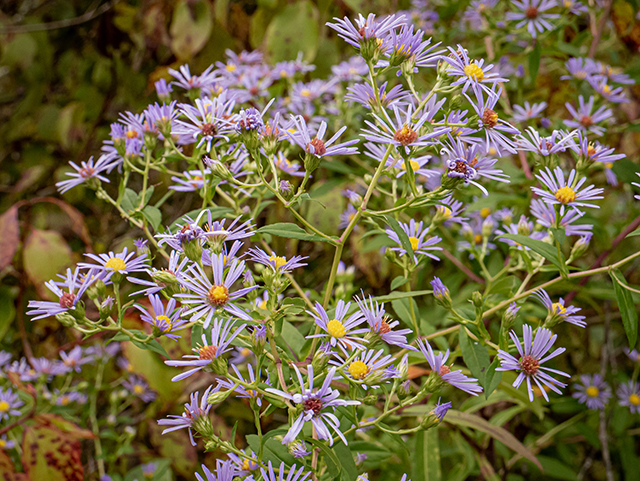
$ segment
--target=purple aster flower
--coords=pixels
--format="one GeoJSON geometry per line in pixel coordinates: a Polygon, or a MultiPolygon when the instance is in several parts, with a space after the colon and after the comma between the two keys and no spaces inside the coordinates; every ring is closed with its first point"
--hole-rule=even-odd
{"type": "Polygon", "coordinates": [[[10,388],[5,389],[0,386],[0,420],[7,419],[11,416],[20,416],[21,412],[17,408],[21,407],[24,403],[20,400],[18,394],[13,392],[10,388]]]}
{"type": "MultiPolygon", "coordinates": [[[[636,187],[640,188],[640,183],[631,182],[633,183],[630,184],[636,187]]],[[[638,200],[640,200],[640,195],[635,195],[634,198],[638,200]]],[[[636,172],[636,174],[639,178],[640,177],[640,173],[638,172],[636,172]]]]}
{"type": "Polygon", "coordinates": [[[368,68],[366,63],[362,57],[358,55],[356,55],[345,61],[331,67],[333,75],[342,81],[356,81],[368,74],[368,68]]]}
{"type": "Polygon", "coordinates": [[[152,326],[156,337],[164,335],[173,340],[177,340],[181,337],[171,333],[184,328],[187,321],[180,318],[180,309],[176,309],[176,300],[173,298],[169,299],[168,303],[165,305],[158,294],[151,294],[148,298],[151,305],[153,314],[151,314],[143,307],[136,304],[135,307],[140,311],[142,320],[152,326]]]}
{"type": "Polygon", "coordinates": [[[447,227],[453,223],[458,223],[460,224],[469,219],[461,216],[460,215],[465,209],[464,203],[454,199],[451,194],[441,201],[441,204],[436,206],[436,216],[438,221],[443,222],[447,227]]]}
{"type": "Polygon", "coordinates": [[[625,353],[632,361],[640,363],[640,353],[637,349],[631,350],[627,348],[625,348],[625,353]]]}
{"type": "Polygon", "coordinates": [[[231,330],[235,325],[235,321],[231,319],[227,319],[226,323],[222,320],[214,319],[212,324],[211,337],[211,343],[207,342],[206,333],[202,334],[203,345],[198,345],[191,350],[196,354],[184,355],[182,360],[168,360],[164,363],[173,367],[191,367],[193,368],[171,379],[175,382],[187,378],[196,372],[209,367],[213,364],[217,362],[218,358],[232,349],[231,343],[242,331],[247,324],[243,324],[232,333],[231,330]]]}
{"type": "Polygon", "coordinates": [[[7,435],[3,434],[0,438],[0,451],[9,450],[7,449],[12,449],[16,446],[15,445],[14,441],[10,440],[7,439],[7,435]]]}
{"type": "Polygon", "coordinates": [[[292,176],[298,177],[302,177],[306,174],[298,162],[293,162],[289,161],[283,153],[279,150],[274,159],[274,165],[284,172],[292,176]]]}
{"type": "Polygon", "coordinates": [[[54,395],[56,399],[55,404],[59,406],[66,406],[72,402],[76,402],[79,404],[86,404],[88,397],[81,393],[72,391],[61,394],[58,389],[54,389],[54,395]]]}
{"type": "Polygon", "coordinates": [[[368,341],[356,337],[356,335],[368,332],[368,329],[353,329],[362,323],[365,319],[362,313],[357,311],[350,316],[345,320],[351,302],[345,303],[341,298],[337,303],[335,310],[334,318],[330,319],[327,313],[321,304],[316,301],[315,308],[316,312],[307,311],[313,318],[315,322],[325,333],[321,334],[307,336],[307,338],[321,338],[329,336],[329,342],[332,347],[339,346],[346,356],[347,350],[356,349],[365,349],[362,343],[368,341]]]}
{"type": "Polygon", "coordinates": [[[233,241],[247,238],[253,235],[255,233],[251,229],[254,227],[251,221],[242,222],[241,217],[237,217],[227,226],[225,226],[227,219],[218,220],[214,221],[211,212],[207,210],[208,219],[203,227],[206,232],[207,239],[212,239],[216,242],[233,241]]]}
{"type": "MultiPolygon", "coordinates": [[[[410,159],[407,160],[415,176],[419,177],[423,177],[427,179],[432,177],[441,176],[440,172],[436,170],[423,168],[429,161],[433,157],[430,155],[425,155],[410,159]]],[[[407,167],[404,160],[389,156],[386,163],[388,168],[393,168],[399,170],[396,176],[397,180],[407,173],[407,167]]]]}
{"type": "Polygon", "coordinates": [[[168,186],[170,189],[181,192],[192,192],[203,188],[205,184],[205,176],[210,175],[212,171],[209,169],[200,170],[184,171],[183,174],[184,178],[176,176],[172,176],[171,178],[177,185],[168,186]]]}
{"type": "Polygon", "coordinates": [[[70,370],[62,361],[52,360],[42,357],[39,358],[34,358],[30,360],[34,371],[36,373],[39,375],[44,375],[49,382],[54,376],[56,376],[68,373],[70,370]]]}
{"type": "MultiPolygon", "coordinates": [[[[377,108],[375,96],[373,87],[367,83],[357,83],[348,87],[344,100],[359,103],[367,109],[377,108]]],[[[388,82],[383,82],[378,89],[378,98],[382,107],[387,108],[402,104],[411,93],[402,89],[402,85],[397,85],[393,87],[387,92],[385,91],[388,82]]]]}
{"type": "Polygon", "coordinates": [[[628,382],[620,385],[617,391],[618,399],[620,405],[629,407],[630,411],[633,413],[640,414],[640,386],[637,382],[629,381],[628,382]]]}
{"type": "Polygon", "coordinates": [[[506,12],[506,20],[520,22],[515,25],[516,29],[523,28],[526,24],[527,30],[532,37],[536,38],[538,32],[542,33],[546,30],[554,30],[555,26],[548,21],[551,19],[561,18],[559,14],[544,13],[548,10],[553,8],[557,5],[555,0],[512,0],[512,4],[521,10],[520,12],[506,12]]]}
{"type": "Polygon", "coordinates": [[[277,475],[270,460],[266,471],[262,466],[260,469],[263,481],[305,481],[311,474],[311,472],[304,472],[304,466],[301,466],[297,472],[295,463],[290,469],[287,476],[284,462],[281,462],[277,475]]]}
{"type": "Polygon", "coordinates": [[[544,322],[550,322],[553,320],[562,320],[583,328],[586,327],[585,316],[574,315],[582,309],[572,306],[565,306],[563,298],[559,298],[558,303],[553,303],[547,292],[543,289],[537,289],[532,295],[536,296],[540,301],[548,310],[548,319],[544,322]]]}
{"type": "Polygon", "coordinates": [[[144,402],[149,402],[153,401],[156,397],[155,392],[151,389],[146,381],[137,375],[133,375],[123,382],[123,386],[127,389],[133,394],[138,397],[144,402]]]}
{"type": "Polygon", "coordinates": [[[148,281],[130,276],[126,278],[128,281],[138,285],[147,286],[143,290],[132,293],[131,296],[142,294],[147,296],[159,292],[172,284],[177,284],[185,268],[189,261],[188,257],[182,257],[180,251],[173,251],[170,255],[168,267],[160,269],[152,268],[145,271],[154,281],[148,281]]]}
{"type": "Polygon", "coordinates": [[[210,153],[212,144],[218,139],[223,139],[229,142],[228,134],[232,133],[235,125],[226,119],[230,114],[236,101],[228,100],[223,93],[222,95],[213,99],[195,99],[195,107],[189,104],[180,104],[179,109],[180,115],[186,119],[180,118],[176,119],[171,133],[185,139],[190,139],[189,143],[197,141],[196,148],[198,148],[204,144],[206,145],[205,151],[210,153]]]}
{"type": "Polygon", "coordinates": [[[448,288],[444,284],[438,277],[434,277],[434,278],[430,283],[433,290],[433,295],[439,300],[443,300],[451,296],[448,288]]]}
{"type": "Polygon", "coordinates": [[[384,348],[377,351],[371,349],[361,351],[347,364],[347,360],[343,359],[338,355],[328,363],[339,368],[343,368],[345,375],[361,385],[365,390],[369,386],[375,389],[380,381],[386,381],[400,376],[396,369],[391,365],[395,360],[392,355],[384,355],[384,348]]]}
{"type": "MultiPolygon", "coordinates": [[[[247,455],[245,450],[239,450],[246,456],[240,456],[236,454],[232,453],[227,454],[230,460],[235,466],[237,476],[243,476],[251,474],[251,472],[256,470],[258,467],[258,461],[257,457],[253,451],[250,451],[250,454],[247,455]]],[[[254,479],[252,478],[246,478],[249,479],[254,479]]]]}
{"type": "MultiPolygon", "coordinates": [[[[171,426],[163,430],[162,434],[185,428],[189,430],[189,435],[192,445],[196,446],[191,429],[195,425],[199,424],[202,419],[208,421],[208,414],[212,406],[207,404],[207,399],[214,386],[210,386],[205,391],[200,401],[199,398],[199,392],[191,393],[190,398],[190,402],[186,403],[184,407],[184,411],[180,416],[174,415],[168,415],[166,419],[158,420],[158,424],[162,426],[171,426]]],[[[216,387],[215,392],[220,388],[216,387]]]]}
{"type": "MultiPolygon", "coordinates": [[[[241,385],[236,386],[236,385],[232,380],[224,379],[218,379],[218,385],[229,390],[233,389],[237,394],[238,397],[243,398],[254,399],[258,407],[262,407],[262,394],[255,390],[253,390],[241,385]]],[[[255,373],[251,364],[247,364],[248,374],[248,379],[247,381],[237,368],[235,364],[230,365],[234,371],[237,378],[248,383],[257,385],[262,382],[260,378],[260,373],[255,373]]],[[[266,384],[271,385],[271,381],[267,378],[265,382],[266,384]]]]}
{"type": "Polygon", "coordinates": [[[12,354],[8,352],[1,350],[0,353],[0,367],[2,367],[6,365],[12,358],[12,354]]]}
{"type": "Polygon", "coordinates": [[[56,182],[56,186],[61,194],[62,194],[74,187],[94,179],[104,182],[109,183],[110,181],[100,173],[106,171],[110,171],[114,165],[115,160],[113,156],[108,154],[102,154],[94,164],[93,156],[86,162],[82,161],[80,167],[72,161],[68,163],[77,171],[65,174],[72,179],[56,182]]]}
{"type": "Polygon", "coordinates": [[[67,353],[63,351],[60,352],[60,356],[62,359],[63,363],[69,370],[73,370],[78,373],[81,372],[81,366],[94,360],[89,356],[84,356],[83,350],[81,346],[76,346],[67,353]]]}
{"type": "Polygon", "coordinates": [[[524,324],[523,329],[523,337],[524,347],[513,330],[509,333],[519,353],[520,360],[505,351],[499,349],[498,354],[501,364],[497,371],[517,371],[518,375],[512,386],[517,389],[526,378],[527,387],[530,401],[533,401],[534,394],[532,384],[532,379],[540,390],[544,398],[549,401],[545,387],[557,393],[562,394],[558,386],[563,388],[567,385],[550,376],[547,372],[567,377],[571,376],[563,372],[542,366],[542,364],[564,352],[566,348],[559,348],[548,355],[544,356],[552,347],[557,337],[547,328],[538,328],[534,339],[531,326],[524,324]]]}
{"type": "Polygon", "coordinates": [[[337,31],[339,36],[348,43],[357,49],[365,48],[370,40],[384,39],[390,32],[402,26],[405,22],[404,16],[391,15],[377,20],[375,14],[370,13],[366,18],[361,14],[358,15],[358,19],[355,20],[355,25],[345,16],[342,20],[334,16],[335,23],[326,23],[327,26],[337,31]]]}
{"type": "Polygon", "coordinates": [[[108,280],[115,274],[128,274],[134,272],[144,272],[147,267],[147,255],[143,254],[134,258],[135,251],[129,252],[126,246],[121,253],[116,254],[112,251],[98,255],[92,254],[85,254],[85,256],[90,258],[99,263],[99,265],[81,262],[77,267],[95,270],[97,274],[104,273],[103,280],[108,280]]]}
{"type": "Polygon", "coordinates": [[[265,389],[269,392],[289,400],[296,404],[302,404],[303,411],[293,423],[281,443],[286,445],[294,441],[303,428],[305,422],[311,422],[316,430],[319,439],[328,440],[330,447],[333,443],[333,438],[327,426],[327,424],[344,443],[348,444],[346,439],[340,430],[340,422],[334,414],[323,410],[330,408],[335,411],[336,407],[340,406],[361,405],[360,401],[339,399],[340,392],[329,387],[336,373],[336,368],[332,367],[328,372],[321,387],[314,391],[314,373],[312,364],[307,365],[308,388],[305,387],[303,378],[297,366],[293,364],[299,383],[301,392],[292,394],[273,388],[265,389]]]}
{"type": "Polygon", "coordinates": [[[335,135],[325,142],[324,139],[327,127],[326,121],[322,121],[315,137],[312,140],[309,128],[303,116],[292,116],[291,118],[295,127],[295,133],[285,131],[286,135],[306,152],[320,158],[332,155],[350,155],[358,153],[357,147],[349,147],[360,141],[356,139],[334,145],[332,145],[348,127],[344,126],[338,130],[335,135]]]}
{"type": "Polygon", "coordinates": [[[446,73],[450,76],[456,77],[450,86],[462,86],[462,93],[465,93],[468,88],[478,85],[484,90],[490,92],[490,87],[500,82],[508,82],[508,79],[501,78],[499,72],[490,72],[494,68],[494,64],[485,65],[484,59],[475,60],[471,60],[468,55],[468,51],[457,44],[457,51],[448,46],[450,54],[440,58],[450,66],[446,68],[446,73]]]}
{"type": "Polygon", "coordinates": [[[346,209],[340,216],[340,220],[338,228],[342,229],[347,227],[355,217],[358,211],[352,204],[348,204],[346,209]]]}
{"type": "Polygon", "coordinates": [[[407,335],[412,333],[411,329],[406,329],[392,330],[400,324],[398,320],[391,321],[389,317],[385,314],[384,303],[379,304],[371,295],[368,300],[363,296],[363,298],[354,297],[362,315],[369,325],[371,334],[379,336],[385,344],[398,346],[413,351],[418,350],[407,342],[407,335]]]}
{"type": "Polygon", "coordinates": [[[607,100],[613,103],[626,103],[630,101],[625,95],[623,87],[612,88],[608,83],[606,78],[597,76],[593,77],[590,77],[587,79],[591,86],[607,100]]]}
{"type": "Polygon", "coordinates": [[[478,187],[486,197],[489,193],[484,187],[475,180],[481,177],[500,182],[509,183],[508,176],[498,169],[492,168],[498,161],[487,157],[480,156],[480,147],[476,144],[467,146],[458,139],[455,140],[449,135],[449,143],[443,141],[442,146],[441,154],[447,156],[445,163],[448,169],[445,176],[456,179],[462,179],[466,185],[471,184],[478,187]]]}
{"type": "Polygon", "coordinates": [[[500,119],[498,113],[494,110],[502,91],[502,87],[496,92],[494,87],[490,90],[486,90],[487,99],[483,99],[483,93],[479,86],[474,85],[474,90],[477,100],[476,104],[465,94],[467,98],[473,106],[476,113],[479,117],[478,124],[480,129],[484,129],[486,141],[485,143],[486,147],[485,152],[488,153],[490,148],[494,148],[500,157],[505,150],[515,155],[516,151],[513,141],[504,134],[520,134],[519,130],[510,125],[507,121],[500,119]]]}
{"type": "Polygon", "coordinates": [[[513,119],[518,122],[525,122],[531,119],[539,117],[546,108],[548,103],[544,102],[530,104],[527,100],[523,107],[519,105],[513,105],[514,114],[513,115],[513,119]]]}
{"type": "MultiPolygon", "coordinates": [[[[518,223],[503,224],[502,229],[495,230],[496,235],[511,234],[524,235],[536,240],[541,240],[548,236],[547,232],[535,231],[534,223],[529,220],[526,216],[522,215],[518,223]]],[[[498,240],[512,247],[515,247],[519,250],[524,250],[528,251],[531,249],[510,239],[502,238],[498,240]]]]}
{"type": "Polygon", "coordinates": [[[212,73],[213,66],[211,66],[204,71],[200,76],[191,75],[190,70],[188,65],[183,65],[179,67],[179,71],[172,69],[167,70],[169,74],[177,80],[171,82],[171,85],[176,85],[188,91],[192,89],[204,88],[216,82],[218,79],[215,74],[212,73]]]}
{"type": "Polygon", "coordinates": [[[534,187],[530,188],[543,199],[547,203],[551,205],[561,205],[560,214],[563,215],[565,211],[565,206],[571,207],[575,210],[579,210],[578,207],[584,207],[599,208],[599,206],[585,202],[593,200],[603,199],[604,197],[600,195],[604,192],[604,188],[596,188],[592,185],[580,190],[588,178],[584,177],[578,181],[576,169],[572,169],[566,182],[564,174],[560,167],[556,167],[553,172],[548,167],[535,176],[549,191],[534,187]]]}
{"type": "MultiPolygon", "coordinates": [[[[441,260],[436,256],[428,251],[433,251],[442,250],[442,248],[434,245],[443,240],[438,236],[425,238],[429,233],[429,228],[423,229],[424,224],[422,220],[416,224],[415,220],[411,219],[409,224],[399,223],[401,228],[407,235],[414,254],[413,259],[416,266],[419,262],[416,254],[424,255],[436,260],[441,260]]],[[[390,239],[397,243],[401,247],[392,247],[391,250],[399,253],[400,258],[408,252],[404,249],[397,233],[391,229],[386,229],[386,232],[390,239]]]]}
{"type": "Polygon", "coordinates": [[[442,420],[450,408],[451,408],[452,404],[451,402],[441,403],[441,398],[439,398],[437,403],[434,408],[431,412],[431,414],[435,415],[437,420],[440,421],[442,420]]]}
{"type": "Polygon", "coordinates": [[[579,109],[577,110],[568,102],[564,104],[573,117],[573,120],[564,120],[564,124],[571,128],[575,128],[585,132],[591,132],[598,136],[602,136],[605,132],[605,128],[596,124],[609,119],[613,116],[612,110],[603,105],[593,113],[592,112],[594,105],[595,97],[591,96],[586,104],[585,104],[583,95],[579,95],[579,109]]]}
{"type": "Polygon", "coordinates": [[[580,384],[574,384],[573,387],[577,391],[573,393],[572,397],[578,400],[581,404],[586,404],[589,409],[594,410],[603,410],[612,394],[609,386],[599,374],[592,375],[584,375],[580,376],[580,384]]]}
{"type": "MultiPolygon", "coordinates": [[[[536,218],[537,222],[547,228],[551,228],[556,226],[556,213],[554,207],[539,199],[533,199],[531,203],[531,214],[536,218]]],[[[560,222],[560,227],[564,228],[566,235],[577,235],[581,236],[590,234],[593,226],[588,224],[574,224],[584,214],[576,210],[572,210],[565,213],[560,222]]]]}
{"type": "Polygon", "coordinates": [[[234,464],[230,461],[223,461],[219,459],[216,462],[216,469],[215,474],[211,471],[204,465],[201,466],[205,475],[204,480],[199,473],[194,473],[198,481],[232,481],[236,479],[236,469],[234,464]]]}
{"type": "MultiPolygon", "coordinates": [[[[579,153],[589,161],[602,163],[606,167],[611,167],[614,162],[627,156],[624,154],[614,154],[615,149],[603,145],[598,142],[589,142],[586,135],[581,132],[578,132],[579,142],[578,141],[579,149],[579,153]]],[[[616,183],[612,185],[617,185],[617,181],[616,183]]]]}
{"type": "Polygon", "coordinates": [[[201,266],[195,264],[190,267],[188,272],[183,274],[179,281],[181,285],[193,293],[181,293],[176,295],[188,309],[181,315],[185,317],[191,316],[190,323],[203,319],[203,328],[207,329],[217,309],[223,309],[231,315],[244,320],[251,320],[251,316],[232,302],[243,297],[249,292],[257,288],[257,285],[229,292],[233,285],[240,277],[245,269],[245,262],[233,259],[225,275],[224,268],[224,253],[212,256],[213,284],[201,266]]]}
{"type": "Polygon", "coordinates": [[[526,138],[523,134],[519,134],[516,139],[516,145],[519,150],[534,152],[542,156],[546,157],[559,152],[565,152],[567,148],[575,150],[575,140],[576,132],[565,132],[554,130],[550,136],[544,137],[539,134],[535,128],[530,127],[525,131],[531,138],[526,138]]]}
{"type": "Polygon", "coordinates": [[[300,261],[308,259],[308,257],[302,256],[294,256],[288,260],[282,256],[277,256],[274,252],[270,255],[261,249],[259,248],[253,248],[248,250],[250,259],[261,264],[271,268],[274,272],[283,273],[289,273],[294,269],[300,267],[308,265],[300,261]]]}
{"type": "Polygon", "coordinates": [[[34,309],[27,312],[27,315],[36,316],[31,320],[36,320],[52,316],[72,310],[76,310],[76,306],[84,293],[92,284],[103,277],[103,273],[98,273],[96,269],[91,269],[83,276],[80,272],[80,267],[77,267],[73,272],[68,268],[66,274],[66,279],[61,283],[51,280],[46,282],[45,286],[59,298],[58,302],[46,301],[29,301],[28,307],[34,309]]]}
{"type": "Polygon", "coordinates": [[[287,449],[292,456],[297,459],[303,458],[312,453],[307,450],[305,441],[295,440],[287,446],[287,449]]]}
{"type": "Polygon", "coordinates": [[[588,12],[588,6],[584,5],[577,1],[571,0],[562,0],[562,6],[570,13],[574,15],[580,15],[588,12]]]}
{"type": "Polygon", "coordinates": [[[570,75],[561,76],[561,80],[569,80],[573,78],[580,80],[588,79],[591,75],[595,73],[595,65],[592,59],[579,57],[572,57],[564,64],[570,75]]]}
{"type": "Polygon", "coordinates": [[[161,100],[169,100],[171,97],[171,93],[173,90],[171,85],[167,83],[166,79],[162,78],[155,82],[154,85],[156,92],[158,96],[161,100]]]}
{"type": "Polygon", "coordinates": [[[264,129],[265,125],[263,120],[263,116],[276,99],[272,99],[265,107],[262,111],[260,111],[253,107],[246,109],[241,109],[239,113],[232,119],[236,122],[235,127],[237,132],[241,132],[256,131],[264,129]]]}
{"type": "Polygon", "coordinates": [[[449,349],[443,356],[442,352],[436,356],[427,340],[418,339],[417,343],[418,347],[428,362],[433,372],[443,381],[474,396],[476,396],[483,391],[482,387],[478,385],[478,380],[474,378],[470,378],[464,375],[461,370],[452,371],[450,367],[445,364],[449,356],[449,349]]]}
{"type": "Polygon", "coordinates": [[[384,118],[380,117],[376,114],[372,113],[378,125],[366,120],[364,121],[371,129],[362,129],[363,137],[370,142],[386,144],[390,144],[399,147],[404,147],[408,155],[411,147],[417,147],[431,145],[435,143],[432,139],[441,135],[450,129],[447,127],[434,129],[432,132],[425,132],[421,135],[419,132],[421,128],[432,115],[430,111],[425,109],[419,117],[417,121],[413,122],[413,118],[417,113],[413,111],[414,107],[410,105],[406,112],[401,112],[397,106],[393,106],[394,119],[391,118],[386,110],[382,111],[384,118]]]}
{"type": "Polygon", "coordinates": [[[599,62],[594,62],[594,74],[601,77],[606,78],[614,82],[623,84],[632,85],[636,83],[628,74],[621,73],[619,68],[615,68],[602,62],[598,61],[599,62]]]}

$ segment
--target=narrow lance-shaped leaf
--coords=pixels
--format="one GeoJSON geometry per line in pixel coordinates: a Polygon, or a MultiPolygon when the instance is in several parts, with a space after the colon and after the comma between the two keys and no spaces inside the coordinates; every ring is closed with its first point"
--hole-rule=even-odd
{"type": "Polygon", "coordinates": [[[623,324],[628,340],[630,346],[635,346],[638,334],[638,317],[634,302],[631,293],[621,285],[626,284],[625,279],[621,272],[617,269],[610,272],[613,282],[614,291],[618,304],[623,324]]]}

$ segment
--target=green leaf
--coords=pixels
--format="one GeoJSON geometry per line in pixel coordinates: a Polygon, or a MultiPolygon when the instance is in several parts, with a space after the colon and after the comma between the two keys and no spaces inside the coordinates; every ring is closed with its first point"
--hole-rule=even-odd
{"type": "Polygon", "coordinates": [[[399,292],[394,292],[390,294],[383,296],[376,297],[375,300],[379,302],[385,302],[394,300],[399,299],[414,297],[418,297],[430,294],[434,291],[431,290],[420,290],[422,291],[399,292]]]}
{"type": "Polygon", "coordinates": [[[636,236],[640,236],[640,228],[637,229],[627,235],[627,237],[636,236]]]}
{"type": "Polygon", "coordinates": [[[491,362],[487,349],[478,342],[470,339],[464,327],[459,330],[459,343],[463,358],[473,376],[477,378],[481,386],[485,387],[486,374],[491,362]]]}
{"type": "Polygon", "coordinates": [[[61,480],[84,479],[83,466],[81,459],[81,446],[78,440],[56,429],[29,426],[24,430],[23,441],[22,465],[29,480],[36,480],[54,479],[61,480]]]}
{"type": "Polygon", "coordinates": [[[552,228],[550,228],[554,238],[561,244],[562,246],[566,237],[566,234],[564,229],[552,228]]]}
{"type": "Polygon", "coordinates": [[[415,453],[416,458],[413,464],[412,477],[412,481],[438,481],[442,478],[440,458],[438,428],[437,426],[425,431],[420,431],[416,433],[415,442],[415,453]]]}
{"type": "Polygon", "coordinates": [[[202,0],[191,1],[183,0],[176,5],[170,28],[171,40],[171,49],[178,59],[183,60],[190,59],[204,47],[211,33],[213,25],[213,18],[210,5],[208,1],[202,0]]]}
{"type": "Polygon", "coordinates": [[[355,464],[354,457],[350,449],[342,441],[333,444],[333,450],[341,464],[342,468],[342,479],[346,481],[355,481],[358,476],[358,469],[355,464]]]}
{"type": "Polygon", "coordinates": [[[392,291],[406,284],[409,280],[403,276],[396,276],[398,277],[394,278],[391,284],[391,289],[392,291]]]}
{"type": "Polygon", "coordinates": [[[523,235],[515,234],[505,234],[498,237],[512,240],[524,246],[528,247],[535,252],[551,262],[555,266],[563,273],[566,269],[566,265],[558,259],[557,250],[552,246],[546,243],[523,235]]]}
{"type": "Polygon", "coordinates": [[[305,338],[299,331],[299,330],[290,323],[288,321],[284,320],[282,327],[282,334],[281,332],[282,339],[294,352],[296,355],[300,355],[302,349],[306,342],[305,338]]]}
{"type": "Polygon", "coordinates": [[[290,223],[277,223],[271,224],[258,229],[257,233],[263,233],[283,237],[311,241],[317,241],[328,242],[328,240],[315,234],[309,234],[296,224],[290,223]]]}
{"type": "Polygon", "coordinates": [[[33,229],[29,235],[26,241],[22,252],[24,269],[29,279],[35,286],[41,296],[53,300],[59,299],[53,295],[48,290],[43,287],[44,282],[54,278],[67,267],[71,265],[72,261],[72,251],[63,237],[57,231],[48,231],[33,229]]]}
{"type": "Polygon", "coordinates": [[[492,394],[500,383],[502,379],[502,371],[496,371],[496,368],[500,365],[499,361],[498,356],[495,356],[489,367],[486,372],[485,381],[482,385],[485,393],[486,399],[492,394]]]}
{"type": "Polygon", "coordinates": [[[138,197],[137,193],[131,189],[126,188],[121,202],[121,206],[124,210],[128,212],[133,210],[137,207],[138,197]]]}
{"type": "Polygon", "coordinates": [[[303,52],[305,60],[313,60],[317,52],[319,40],[319,13],[317,7],[310,1],[306,0],[288,4],[275,16],[267,28],[265,36],[265,52],[273,64],[278,61],[291,60],[295,59],[299,52],[303,52]]]}
{"type": "Polygon", "coordinates": [[[339,460],[334,452],[326,446],[323,442],[308,437],[304,439],[316,448],[320,449],[321,452],[324,456],[324,460],[327,465],[328,472],[332,477],[334,479],[338,477],[341,473],[342,466],[339,460]]]}
{"type": "Polygon", "coordinates": [[[483,418],[475,415],[450,409],[445,416],[444,421],[455,425],[474,429],[485,433],[497,440],[501,442],[521,456],[529,460],[542,470],[542,466],[533,453],[509,432],[502,428],[491,424],[483,418]]]}
{"type": "Polygon", "coordinates": [[[154,231],[157,231],[160,224],[162,220],[162,215],[160,210],[154,206],[148,205],[142,211],[144,216],[149,223],[152,227],[154,231]]]}
{"type": "Polygon", "coordinates": [[[411,259],[415,258],[412,246],[408,236],[402,228],[397,220],[389,215],[384,216],[387,223],[398,236],[402,246],[407,252],[411,259]]]}
{"type": "Polygon", "coordinates": [[[535,85],[538,72],[540,64],[541,54],[541,50],[540,43],[536,41],[536,44],[533,50],[529,55],[529,72],[532,85],[535,85]]]}
{"type": "Polygon", "coordinates": [[[638,317],[634,302],[630,291],[621,286],[627,282],[621,272],[617,269],[610,272],[613,282],[614,290],[620,311],[623,324],[628,340],[630,347],[634,347],[636,343],[638,334],[638,317]]]}

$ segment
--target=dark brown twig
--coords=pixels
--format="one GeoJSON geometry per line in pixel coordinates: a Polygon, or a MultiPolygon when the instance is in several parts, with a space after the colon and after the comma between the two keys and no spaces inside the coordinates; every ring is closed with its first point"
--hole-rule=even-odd
{"type": "Polygon", "coordinates": [[[597,30],[594,36],[588,53],[588,58],[593,58],[595,54],[603,32],[604,28],[609,17],[613,1],[614,0],[609,0],[606,5],[603,13],[601,17],[598,25],[597,30]]]}
{"type": "Polygon", "coordinates": [[[472,280],[483,285],[486,281],[475,274],[451,253],[446,249],[443,248],[442,252],[443,254],[472,280]]]}

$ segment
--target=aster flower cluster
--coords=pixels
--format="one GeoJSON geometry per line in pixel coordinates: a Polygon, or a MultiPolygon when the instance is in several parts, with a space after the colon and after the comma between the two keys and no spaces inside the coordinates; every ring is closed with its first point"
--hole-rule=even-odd
{"type": "MultiPolygon", "coordinates": [[[[481,32],[512,27],[512,47],[503,58],[483,54],[471,41],[447,46],[436,40],[435,17],[425,2],[414,2],[411,11],[394,15],[335,18],[326,24],[356,55],[332,68],[329,78],[312,78],[314,66],[299,58],[270,65],[260,52],[231,53],[197,76],[184,64],[155,85],[160,101],[139,114],[125,112],[114,125],[98,159],[81,163],[58,187],[61,193],[82,184],[116,209],[143,238],[102,254],[87,253],[85,261],[45,284],[53,300],[30,301],[28,314],[36,321],[51,317],[86,336],[104,335],[163,359],[163,390],[183,392],[179,412],[157,402],[163,434],[188,433],[190,443],[220,456],[195,475],[200,481],[330,479],[341,462],[364,480],[370,458],[354,449],[387,434],[393,439],[431,429],[446,420],[449,409],[478,410],[448,415],[468,428],[479,424],[470,417],[483,406],[513,398],[523,410],[540,398],[553,404],[572,376],[557,366],[572,350],[561,335],[589,330],[587,299],[558,290],[560,281],[573,282],[593,236],[602,230],[594,218],[606,201],[605,183],[625,190],[612,167],[626,155],[603,143],[616,121],[624,87],[631,79],[592,59],[572,58],[563,66],[567,116],[550,121],[546,116],[551,101],[532,94],[524,101],[523,90],[535,91],[509,57],[528,55],[566,18],[585,14],[586,6],[542,0],[515,0],[509,3],[472,1],[460,20],[481,32]],[[257,433],[239,443],[235,431],[219,429],[220,417],[231,411],[257,433]],[[182,201],[183,211],[162,208],[170,197],[182,201]]],[[[34,359],[17,361],[2,368],[25,381],[52,379],[78,372],[97,359],[78,346],[56,362],[34,359]]],[[[154,390],[156,379],[136,371],[124,356],[116,362],[125,373],[118,386],[131,403],[148,403],[165,394],[154,390]]],[[[572,396],[592,410],[604,410],[613,394],[604,376],[582,374],[572,396]]],[[[20,416],[26,407],[13,388],[0,391],[0,418],[20,416]]],[[[639,412],[637,375],[617,388],[619,404],[639,412]]],[[[57,405],[87,400],[57,384],[48,395],[57,405]]],[[[108,343],[99,356],[116,355],[108,343]]]]}

